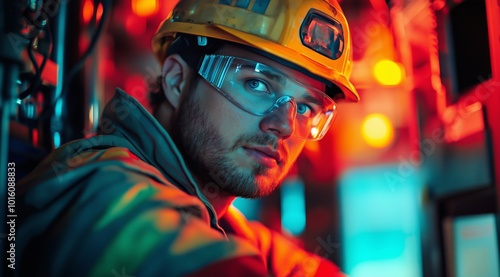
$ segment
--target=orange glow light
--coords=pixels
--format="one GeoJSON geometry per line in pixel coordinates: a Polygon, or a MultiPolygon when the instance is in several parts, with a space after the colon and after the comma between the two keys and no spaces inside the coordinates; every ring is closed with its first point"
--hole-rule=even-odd
{"type": "Polygon", "coordinates": [[[403,70],[401,66],[397,63],[393,61],[389,60],[382,60],[377,62],[373,69],[373,71],[375,78],[380,84],[388,86],[394,86],[398,85],[402,82],[403,78],[403,70]]]}
{"type": "Polygon", "coordinates": [[[141,17],[147,17],[155,14],[158,10],[158,1],[156,0],[132,0],[131,3],[132,7],[132,11],[137,15],[141,17]]]}
{"type": "Polygon", "coordinates": [[[93,16],[94,10],[94,5],[92,0],[85,0],[83,4],[82,12],[82,16],[84,23],[89,23],[93,16]]]}
{"type": "MultiPolygon", "coordinates": [[[[83,4],[82,13],[82,17],[85,24],[89,23],[92,19],[94,15],[94,2],[91,0],[85,0],[83,4]]],[[[102,16],[103,12],[103,7],[101,2],[97,7],[96,14],[96,20],[99,21],[102,16]]]]}
{"type": "Polygon", "coordinates": [[[362,126],[362,136],[367,143],[371,146],[377,148],[383,148],[389,145],[393,142],[394,138],[394,128],[392,122],[385,116],[381,114],[369,114],[364,120],[362,126]]]}

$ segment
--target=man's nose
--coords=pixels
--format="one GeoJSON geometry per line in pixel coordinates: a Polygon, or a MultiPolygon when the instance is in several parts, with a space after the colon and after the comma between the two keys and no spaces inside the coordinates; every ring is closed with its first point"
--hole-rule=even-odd
{"type": "Polygon", "coordinates": [[[289,137],[293,134],[294,130],[294,126],[297,110],[297,106],[294,100],[292,99],[285,102],[276,108],[269,114],[263,118],[260,124],[262,130],[266,132],[270,132],[281,138],[285,139],[289,137]]]}

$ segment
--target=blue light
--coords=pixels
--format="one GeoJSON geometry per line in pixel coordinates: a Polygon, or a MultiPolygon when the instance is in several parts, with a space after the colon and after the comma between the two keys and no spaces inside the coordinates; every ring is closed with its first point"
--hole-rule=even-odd
{"type": "Polygon", "coordinates": [[[304,184],[302,180],[298,178],[290,179],[285,181],[281,187],[281,209],[282,219],[281,217],[282,228],[290,232],[292,235],[297,236],[301,234],[305,230],[306,222],[305,201],[304,184]]]}
{"type": "Polygon", "coordinates": [[[53,143],[55,148],[58,148],[61,144],[61,137],[59,132],[54,132],[53,137],[53,143]]]}
{"type": "Polygon", "coordinates": [[[260,199],[248,199],[239,197],[235,199],[232,204],[235,207],[242,213],[243,213],[248,220],[259,220],[260,211],[261,203],[260,199]]]}
{"type": "Polygon", "coordinates": [[[422,184],[420,180],[419,172],[415,169],[412,174],[401,174],[399,164],[389,164],[370,167],[352,169],[341,176],[339,187],[339,194],[342,236],[341,248],[344,259],[343,269],[350,277],[371,277],[376,276],[393,277],[421,277],[421,261],[419,225],[419,202],[422,184]]]}

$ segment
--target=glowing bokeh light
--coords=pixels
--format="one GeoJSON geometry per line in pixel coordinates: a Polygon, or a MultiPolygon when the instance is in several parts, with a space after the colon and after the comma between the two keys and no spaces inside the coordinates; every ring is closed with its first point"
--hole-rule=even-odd
{"type": "Polygon", "coordinates": [[[103,14],[103,8],[102,3],[99,3],[97,7],[96,15],[96,19],[98,22],[101,18],[103,14]]]}
{"type": "Polygon", "coordinates": [[[158,11],[158,1],[156,0],[133,0],[131,1],[132,7],[132,11],[137,15],[141,17],[146,17],[151,16],[157,13],[158,11]]]}
{"type": "Polygon", "coordinates": [[[305,192],[304,183],[302,179],[298,178],[290,178],[285,181],[281,187],[281,213],[282,217],[281,219],[282,227],[293,235],[298,236],[304,232],[306,224],[305,192]]]}
{"type": "Polygon", "coordinates": [[[401,66],[397,63],[393,61],[389,60],[381,60],[374,65],[373,72],[374,76],[377,82],[383,85],[388,86],[395,86],[401,84],[403,77],[404,72],[401,66]]]}
{"type": "MultiPolygon", "coordinates": [[[[94,2],[91,0],[85,0],[83,4],[82,11],[82,18],[84,23],[86,24],[90,22],[94,16],[94,2]]],[[[103,8],[102,3],[99,3],[95,12],[95,16],[97,21],[101,19],[103,12],[103,8]]]]}
{"type": "Polygon", "coordinates": [[[377,148],[383,148],[389,145],[393,142],[394,138],[394,127],[391,121],[385,116],[381,114],[369,114],[364,120],[362,126],[362,136],[365,141],[371,146],[377,148]]]}
{"type": "Polygon", "coordinates": [[[93,16],[94,10],[94,5],[92,0],[85,0],[83,4],[82,12],[82,16],[84,23],[89,23],[93,16]]]}

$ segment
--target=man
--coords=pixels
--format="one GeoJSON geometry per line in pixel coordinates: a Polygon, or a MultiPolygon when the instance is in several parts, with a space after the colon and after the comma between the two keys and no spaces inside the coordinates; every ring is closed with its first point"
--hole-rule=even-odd
{"type": "Polygon", "coordinates": [[[153,49],[163,66],[161,79],[163,99],[157,103],[153,117],[131,97],[119,90],[104,110],[98,136],[69,143],[56,150],[19,184],[18,191],[22,204],[16,245],[20,276],[302,276],[343,276],[335,265],[320,257],[303,251],[279,235],[259,224],[248,222],[230,203],[237,197],[252,198],[266,196],[278,186],[301,151],[306,141],[321,139],[333,122],[336,112],[336,100],[358,101],[358,95],[348,80],[351,68],[350,37],[346,19],[335,1],[265,0],[243,1],[203,0],[181,0],[172,13],[161,25],[153,39],[153,49]]]}

